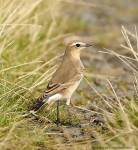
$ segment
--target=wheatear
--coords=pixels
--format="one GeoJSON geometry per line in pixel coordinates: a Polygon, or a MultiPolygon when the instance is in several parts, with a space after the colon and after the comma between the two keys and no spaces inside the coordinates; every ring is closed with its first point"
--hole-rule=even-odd
{"type": "Polygon", "coordinates": [[[71,124],[69,107],[70,101],[70,99],[72,95],[80,83],[80,82],[83,77],[84,69],[85,69],[80,59],[80,53],[82,50],[83,49],[87,47],[92,46],[91,44],[87,44],[79,41],[73,41],[68,44],[66,48],[62,63],[61,64],[56,71],[51,79],[44,92],[41,96],[37,99],[35,107],[29,112],[35,114],[43,105],[52,101],[57,101],[57,123],[59,123],[59,101],[62,100],[66,100],[67,109],[69,117],[69,124],[71,124]]]}

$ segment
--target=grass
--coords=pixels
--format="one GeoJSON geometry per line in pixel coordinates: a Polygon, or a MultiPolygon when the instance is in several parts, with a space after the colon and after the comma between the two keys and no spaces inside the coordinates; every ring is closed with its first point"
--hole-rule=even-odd
{"type": "MultiPolygon", "coordinates": [[[[88,30],[86,24],[79,20],[79,17],[75,22],[75,16],[73,16],[71,22],[68,15],[63,19],[62,13],[61,9],[69,7],[68,6],[59,1],[52,1],[32,0],[26,1],[22,0],[18,1],[14,1],[2,0],[0,3],[0,41],[1,39],[0,48],[0,81],[0,149],[8,149],[12,150],[15,149],[19,150],[44,149],[70,149],[92,149],[92,147],[100,146],[109,147],[119,146],[130,147],[137,150],[138,126],[138,113],[137,102],[135,96],[130,94],[128,98],[120,98],[117,94],[109,80],[107,80],[109,87],[109,92],[115,100],[111,99],[110,101],[105,99],[103,95],[94,89],[93,85],[89,81],[89,77],[86,79],[92,91],[94,90],[102,101],[98,103],[101,105],[106,102],[112,109],[112,114],[104,110],[104,116],[101,116],[106,120],[106,116],[112,116],[110,121],[102,121],[101,120],[102,126],[96,125],[88,119],[83,118],[83,112],[98,113],[85,107],[89,100],[91,103],[91,98],[90,94],[85,96],[82,90],[82,98],[77,101],[74,106],[71,106],[73,123],[78,124],[75,130],[79,129],[81,136],[75,139],[72,134],[67,133],[65,129],[74,128],[67,126],[68,117],[64,106],[64,102],[60,104],[60,115],[64,125],[62,124],[57,127],[54,122],[56,119],[56,105],[48,106],[38,112],[38,118],[31,116],[23,117],[22,114],[32,107],[33,101],[41,94],[57,66],[55,65],[57,61],[61,56],[56,54],[62,53],[65,45],[62,45],[63,38],[69,37],[75,32],[82,30],[88,30]]],[[[137,91],[137,68],[127,60],[132,60],[120,55],[110,50],[106,50],[107,53],[114,55],[120,59],[130,67],[135,74],[135,91],[137,91]]],[[[133,48],[126,34],[130,34],[134,39],[136,36],[129,32],[123,26],[122,31],[124,36],[128,44],[128,47],[124,46],[128,51],[129,49],[134,56],[135,61],[137,64],[137,53],[133,48]]],[[[88,70],[96,70],[94,67],[88,70]]],[[[103,35],[101,38],[101,42],[103,42],[103,35]]],[[[101,45],[106,45],[106,43],[102,43],[101,45]]]]}

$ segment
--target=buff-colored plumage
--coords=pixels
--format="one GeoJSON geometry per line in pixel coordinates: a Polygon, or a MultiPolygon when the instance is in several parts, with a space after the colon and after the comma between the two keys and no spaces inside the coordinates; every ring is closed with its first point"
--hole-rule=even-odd
{"type": "Polygon", "coordinates": [[[56,101],[66,99],[67,101],[67,103],[65,104],[69,105],[71,96],[74,92],[78,86],[83,76],[84,71],[84,67],[80,59],[80,54],[81,50],[89,46],[93,46],[79,41],[73,41],[68,44],[66,48],[62,63],[61,64],[56,71],[50,81],[43,95],[42,95],[37,99],[37,103],[33,109],[33,111],[37,111],[43,104],[48,103],[51,101],[56,101]]]}

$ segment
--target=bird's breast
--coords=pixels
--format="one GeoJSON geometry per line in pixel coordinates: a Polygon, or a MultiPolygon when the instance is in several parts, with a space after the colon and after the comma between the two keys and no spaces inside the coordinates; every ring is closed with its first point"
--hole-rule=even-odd
{"type": "Polygon", "coordinates": [[[79,85],[82,79],[81,77],[81,79],[77,81],[68,88],[65,90],[63,94],[65,99],[70,98],[75,91],[79,85]]]}

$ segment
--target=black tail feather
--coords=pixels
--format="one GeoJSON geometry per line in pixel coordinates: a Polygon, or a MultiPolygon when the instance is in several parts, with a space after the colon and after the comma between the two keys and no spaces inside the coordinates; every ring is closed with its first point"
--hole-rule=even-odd
{"type": "Polygon", "coordinates": [[[36,112],[37,111],[46,103],[42,101],[40,101],[38,102],[37,103],[32,110],[36,112]]]}
{"type": "Polygon", "coordinates": [[[42,95],[41,97],[36,100],[34,106],[31,110],[32,111],[36,112],[47,102],[48,98],[46,98],[44,99],[42,95]]]}

